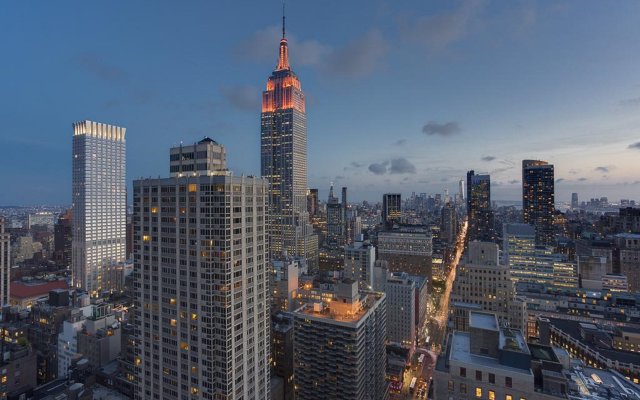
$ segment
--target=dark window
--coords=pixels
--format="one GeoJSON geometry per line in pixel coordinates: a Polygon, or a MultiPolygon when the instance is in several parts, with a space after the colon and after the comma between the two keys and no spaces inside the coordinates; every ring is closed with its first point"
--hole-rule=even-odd
{"type": "Polygon", "coordinates": [[[489,378],[488,378],[490,383],[495,384],[495,374],[491,373],[489,373],[489,378]]]}
{"type": "Polygon", "coordinates": [[[505,386],[509,388],[512,388],[512,378],[510,377],[505,377],[505,386]]]}
{"type": "Polygon", "coordinates": [[[466,368],[460,367],[460,376],[462,377],[466,377],[466,368]]]}
{"type": "Polygon", "coordinates": [[[482,371],[476,370],[476,380],[478,381],[482,381],[482,371]]]}

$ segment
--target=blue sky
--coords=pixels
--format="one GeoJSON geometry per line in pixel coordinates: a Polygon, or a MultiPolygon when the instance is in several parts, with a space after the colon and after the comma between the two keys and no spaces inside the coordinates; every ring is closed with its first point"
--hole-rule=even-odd
{"type": "MultiPolygon", "coordinates": [[[[352,200],[378,200],[382,192],[453,192],[468,169],[491,173],[494,199],[519,199],[521,159],[540,158],[556,164],[557,200],[569,200],[572,190],[582,197],[640,198],[640,1],[418,1],[290,1],[287,5],[287,25],[292,63],[307,96],[310,187],[319,187],[324,199],[330,183],[349,187],[352,200]]],[[[168,174],[168,148],[181,141],[189,143],[207,135],[226,145],[230,167],[235,173],[259,174],[259,101],[267,78],[276,63],[282,2],[276,1],[207,1],[89,2],[73,1],[6,2],[1,13],[0,148],[1,204],[69,204],[70,196],[72,121],[89,119],[127,127],[127,179],[168,174]]]]}

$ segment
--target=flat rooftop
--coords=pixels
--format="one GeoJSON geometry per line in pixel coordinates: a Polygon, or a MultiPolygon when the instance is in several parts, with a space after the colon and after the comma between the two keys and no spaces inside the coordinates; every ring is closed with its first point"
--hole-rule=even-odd
{"type": "Polygon", "coordinates": [[[496,316],[493,314],[477,312],[470,312],[469,317],[469,328],[476,328],[480,329],[498,331],[499,328],[496,316]]]}
{"type": "Polygon", "coordinates": [[[294,315],[300,314],[316,318],[351,324],[357,324],[374,306],[384,295],[384,294],[370,292],[360,296],[360,307],[356,310],[354,314],[336,314],[332,313],[331,304],[332,302],[327,305],[323,305],[319,311],[315,311],[313,303],[308,303],[294,311],[294,315]]]}
{"type": "Polygon", "coordinates": [[[467,332],[460,332],[456,331],[451,336],[451,347],[449,360],[475,366],[482,366],[486,368],[512,373],[517,373],[527,375],[532,375],[531,369],[523,369],[501,364],[497,358],[472,354],[470,350],[470,334],[467,332]]]}

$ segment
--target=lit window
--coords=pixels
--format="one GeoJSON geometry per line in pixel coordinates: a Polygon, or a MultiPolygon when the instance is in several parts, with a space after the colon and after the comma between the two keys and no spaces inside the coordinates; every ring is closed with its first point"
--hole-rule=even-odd
{"type": "Polygon", "coordinates": [[[188,192],[196,192],[197,190],[197,185],[195,184],[189,184],[188,187],[188,192]]]}
{"type": "Polygon", "coordinates": [[[476,387],[475,392],[476,399],[477,398],[482,398],[482,389],[480,387],[476,387]]]}
{"type": "Polygon", "coordinates": [[[495,394],[495,392],[493,390],[489,390],[488,393],[488,399],[490,400],[494,400],[496,399],[495,394]]]}
{"type": "Polygon", "coordinates": [[[508,394],[505,396],[505,400],[513,400],[512,395],[508,394]]]}

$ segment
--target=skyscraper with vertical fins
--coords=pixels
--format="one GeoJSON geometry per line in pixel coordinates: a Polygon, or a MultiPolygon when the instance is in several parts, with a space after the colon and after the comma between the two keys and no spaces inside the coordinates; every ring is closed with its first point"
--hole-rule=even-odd
{"type": "Polygon", "coordinates": [[[92,296],[98,296],[101,292],[114,289],[118,284],[108,279],[112,275],[108,272],[126,258],[126,194],[125,171],[125,128],[86,120],[73,123],[72,196],[73,208],[72,270],[73,286],[85,290],[92,296]]]}
{"type": "Polygon", "coordinates": [[[312,270],[317,264],[317,237],[313,232],[309,223],[306,203],[307,183],[307,129],[305,99],[299,79],[292,70],[289,63],[288,44],[285,33],[285,20],[283,14],[283,35],[280,41],[278,63],[268,80],[262,99],[261,128],[261,175],[269,182],[269,222],[270,254],[272,259],[281,257],[287,254],[305,257],[312,270]]]}

